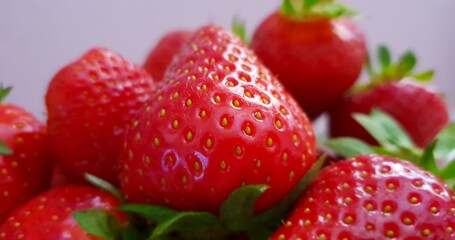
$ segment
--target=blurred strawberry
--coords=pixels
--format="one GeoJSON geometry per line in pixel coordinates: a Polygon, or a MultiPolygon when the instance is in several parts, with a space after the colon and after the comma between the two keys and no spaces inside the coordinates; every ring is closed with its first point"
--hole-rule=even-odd
{"type": "Polygon", "coordinates": [[[325,168],[309,186],[307,191],[282,227],[277,230],[270,240],[311,239],[455,239],[455,197],[453,192],[439,179],[411,163],[394,158],[375,155],[362,155],[345,161],[341,161],[325,168]]]}
{"type": "Polygon", "coordinates": [[[138,111],[146,103],[155,87],[153,80],[145,70],[136,66],[121,56],[106,49],[92,49],[79,59],[60,70],[52,80],[47,91],[46,102],[48,113],[48,128],[52,153],[55,160],[71,181],[83,181],[83,173],[90,173],[114,184],[118,183],[119,166],[118,162],[123,145],[124,131],[127,125],[136,116],[138,111]]]}
{"type": "Polygon", "coordinates": [[[173,57],[177,54],[180,48],[191,37],[192,31],[180,30],[176,31],[170,32],[163,36],[149,54],[144,64],[144,67],[156,81],[161,81],[163,77],[165,71],[167,67],[172,61],[173,57]]]}
{"type": "Polygon", "coordinates": [[[346,95],[344,99],[337,104],[330,113],[330,133],[332,137],[337,137],[346,136],[358,138],[376,146],[377,142],[367,132],[361,125],[356,122],[352,116],[353,113],[369,113],[375,108],[379,109],[391,115],[407,132],[418,147],[426,147],[447,124],[449,120],[449,115],[447,106],[444,100],[438,94],[419,84],[416,80],[426,82],[430,81],[433,75],[432,71],[414,74],[413,70],[416,64],[416,58],[412,52],[406,52],[397,64],[391,64],[390,53],[388,49],[382,46],[379,49],[379,56],[382,68],[380,73],[376,73],[370,66],[371,79],[370,83],[357,85],[350,94],[346,95]]]}
{"type": "Polygon", "coordinates": [[[251,46],[258,56],[270,69],[293,95],[308,115],[310,119],[314,120],[322,113],[328,110],[354,83],[360,75],[366,54],[366,47],[364,33],[350,17],[354,13],[345,7],[333,1],[315,0],[311,1],[303,0],[294,1],[290,0],[284,0],[282,8],[265,19],[256,30],[252,39],[251,46]]]}
{"type": "Polygon", "coordinates": [[[210,25],[200,28],[184,46],[165,74],[164,81],[160,82],[153,99],[157,101],[147,107],[142,115],[132,126],[127,135],[126,151],[122,160],[121,186],[123,191],[132,202],[148,202],[159,205],[165,205],[181,210],[204,210],[217,213],[222,203],[230,193],[243,185],[258,184],[265,184],[270,187],[257,202],[256,210],[260,211],[268,208],[284,197],[299,181],[315,161],[315,139],[312,127],[307,118],[296,102],[269,71],[264,67],[253,53],[235,36],[219,27],[210,25]]]}
{"type": "MultiPolygon", "coordinates": [[[[110,218],[103,227],[106,235],[112,237],[102,239],[116,239],[115,226],[112,224],[117,221],[121,223],[125,221],[125,216],[113,211],[120,203],[115,197],[108,193],[92,187],[80,186],[67,186],[53,189],[33,199],[12,213],[6,222],[0,228],[0,238],[7,239],[17,239],[38,240],[42,239],[55,240],[66,239],[89,240],[101,240],[102,238],[91,235],[81,228],[72,214],[73,211],[94,209],[103,210],[107,210],[105,217],[110,218]],[[112,229],[112,233],[107,231],[112,229]]],[[[91,229],[97,227],[94,223],[99,224],[104,219],[98,218],[92,222],[91,229]]]]}
{"type": "Polygon", "coordinates": [[[48,147],[46,135],[46,129],[44,125],[30,113],[18,106],[2,102],[12,88],[4,88],[0,86],[0,225],[9,213],[24,202],[50,187],[50,182],[51,164],[48,152],[48,147]]]}

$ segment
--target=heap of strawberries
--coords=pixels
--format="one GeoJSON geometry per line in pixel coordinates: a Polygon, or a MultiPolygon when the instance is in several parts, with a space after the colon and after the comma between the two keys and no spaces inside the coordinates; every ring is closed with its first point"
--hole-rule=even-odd
{"type": "MultiPolygon", "coordinates": [[[[133,240],[138,239],[294,239],[455,239],[455,196],[452,189],[455,165],[451,158],[455,145],[455,126],[449,123],[449,114],[443,98],[426,87],[434,72],[415,73],[416,58],[412,52],[406,52],[395,65],[388,49],[381,45],[378,51],[380,69],[375,68],[367,53],[364,33],[351,18],[356,13],[335,1],[311,0],[284,0],[281,8],[266,18],[255,31],[250,43],[246,43],[229,31],[215,25],[205,25],[193,31],[175,31],[164,36],[141,67],[107,49],[95,48],[61,69],[50,82],[46,96],[47,124],[43,124],[22,108],[8,103],[0,103],[0,239],[79,239],[133,240]],[[318,145],[311,121],[328,112],[330,139],[318,145]],[[371,82],[354,85],[364,66],[369,70],[371,82]]],[[[5,99],[11,88],[0,87],[0,101],[5,99]]]]}

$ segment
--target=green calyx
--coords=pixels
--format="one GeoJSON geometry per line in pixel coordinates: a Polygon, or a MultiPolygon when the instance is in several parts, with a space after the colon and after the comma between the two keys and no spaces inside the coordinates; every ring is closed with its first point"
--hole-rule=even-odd
{"type": "Polygon", "coordinates": [[[360,84],[356,86],[351,90],[354,92],[358,92],[373,88],[384,83],[394,81],[399,81],[403,79],[408,77],[420,82],[425,83],[430,82],[434,75],[434,71],[430,70],[422,72],[416,72],[414,71],[417,64],[417,59],[415,55],[412,51],[407,51],[401,55],[399,59],[396,63],[392,63],[392,60],[390,51],[385,45],[380,45],[377,50],[377,61],[379,65],[378,67],[374,66],[371,59],[371,56],[367,55],[366,63],[365,65],[370,77],[370,82],[365,84],[360,84]]]}
{"type": "Polygon", "coordinates": [[[343,5],[332,0],[283,0],[283,3],[281,7],[281,14],[291,17],[300,19],[323,18],[329,18],[350,17],[358,15],[355,11],[343,5]]]}
{"type": "Polygon", "coordinates": [[[331,139],[325,142],[325,146],[332,150],[339,155],[343,157],[352,157],[357,155],[374,153],[398,158],[412,162],[437,176],[445,181],[451,186],[455,188],[455,123],[451,123],[440,132],[432,144],[423,149],[416,146],[411,139],[409,135],[397,121],[390,115],[377,109],[373,109],[370,115],[354,113],[353,117],[379,144],[379,146],[371,146],[361,140],[348,137],[343,137],[331,139]]]}
{"type": "MultiPolygon", "coordinates": [[[[287,216],[292,207],[300,197],[308,185],[317,175],[324,163],[326,157],[321,157],[288,195],[274,206],[263,213],[256,214],[254,210],[257,201],[269,187],[265,185],[247,185],[234,190],[223,203],[217,215],[208,212],[186,211],[177,211],[167,207],[144,204],[124,204],[116,209],[128,214],[129,224],[124,226],[119,223],[115,215],[105,210],[93,209],[73,212],[73,215],[81,227],[91,235],[110,240],[118,239],[135,240],[140,239],[153,240],[194,239],[202,240],[207,239],[233,239],[238,235],[246,236],[251,240],[259,240],[268,239],[287,216]]],[[[124,199],[118,190],[108,183],[91,175],[85,177],[93,184],[115,195],[120,199],[124,199]]]]}
{"type": "Polygon", "coordinates": [[[246,22],[238,17],[235,17],[232,22],[231,27],[231,31],[238,37],[239,37],[242,42],[248,45],[250,42],[250,40],[248,36],[247,35],[246,27],[246,22]]]}
{"type": "MultiPolygon", "coordinates": [[[[4,87],[4,86],[0,84],[0,102],[1,102],[8,96],[12,89],[12,87],[4,87]]],[[[11,149],[7,147],[5,143],[4,142],[0,140],[0,155],[10,155],[13,153],[11,149]]]]}

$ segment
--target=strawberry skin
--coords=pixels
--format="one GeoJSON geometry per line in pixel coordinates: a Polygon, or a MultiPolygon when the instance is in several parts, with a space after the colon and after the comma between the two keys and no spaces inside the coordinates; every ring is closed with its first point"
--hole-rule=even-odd
{"type": "Polygon", "coordinates": [[[149,202],[154,204],[165,205],[182,210],[203,210],[217,213],[221,204],[232,191],[246,184],[266,184],[271,186],[258,201],[255,209],[259,212],[274,204],[283,197],[294,187],[315,161],[315,139],[312,127],[304,113],[273,75],[262,65],[254,54],[238,38],[218,27],[209,25],[199,29],[182,49],[166,73],[163,81],[158,84],[158,89],[154,95],[152,105],[147,106],[141,118],[133,123],[127,135],[125,155],[122,161],[121,188],[132,202],[149,202]]]}
{"type": "Polygon", "coordinates": [[[112,210],[112,213],[117,214],[120,220],[124,220],[125,216],[119,214],[113,211],[120,203],[115,197],[108,193],[92,187],[84,186],[64,186],[66,187],[55,188],[33,199],[13,212],[5,223],[0,228],[0,239],[17,239],[38,240],[42,239],[55,240],[71,239],[84,240],[101,240],[100,238],[89,236],[78,224],[72,215],[72,211],[90,209],[94,208],[101,209],[112,210]]]}
{"type": "Polygon", "coordinates": [[[155,80],[160,81],[162,80],[165,71],[167,67],[171,62],[173,58],[178,52],[180,48],[190,37],[192,33],[191,31],[181,30],[170,32],[163,36],[149,54],[144,64],[145,69],[155,80]]]}
{"type": "Polygon", "coordinates": [[[347,96],[341,101],[334,108],[330,113],[330,133],[332,137],[349,136],[361,139],[374,145],[378,143],[368,134],[366,130],[353,119],[351,115],[354,113],[364,113],[368,114],[373,108],[377,108],[389,114],[397,120],[408,133],[416,145],[420,147],[424,147],[431,143],[440,130],[444,128],[449,120],[449,115],[447,106],[443,99],[435,93],[421,86],[405,81],[393,81],[378,86],[365,92],[355,93],[347,96]]]}
{"type": "Polygon", "coordinates": [[[264,63],[278,78],[297,100],[308,115],[310,119],[315,119],[324,112],[341,97],[343,93],[351,87],[360,75],[366,54],[366,47],[364,34],[354,21],[348,18],[339,18],[335,19],[319,18],[299,19],[286,16],[276,11],[262,22],[253,35],[251,46],[258,56],[264,63]]]}
{"type": "Polygon", "coordinates": [[[53,156],[56,162],[69,177],[69,181],[81,181],[84,173],[90,173],[118,185],[119,157],[123,144],[124,131],[127,125],[136,115],[138,111],[148,99],[155,86],[154,82],[148,73],[121,56],[106,49],[92,49],[79,59],[60,70],[52,80],[47,91],[46,102],[48,113],[48,128],[53,156]]]}
{"type": "Polygon", "coordinates": [[[452,191],[440,180],[431,174],[408,162],[393,158],[374,155],[363,155],[333,164],[322,171],[315,181],[311,183],[306,193],[283,226],[275,233],[271,239],[285,240],[290,239],[434,239],[455,239],[455,197],[452,191]]]}
{"type": "Polygon", "coordinates": [[[30,113],[19,107],[11,104],[0,103],[0,140],[14,152],[10,155],[4,155],[0,154],[0,225],[9,213],[24,202],[48,188],[50,183],[51,164],[48,149],[45,126],[30,113]]]}

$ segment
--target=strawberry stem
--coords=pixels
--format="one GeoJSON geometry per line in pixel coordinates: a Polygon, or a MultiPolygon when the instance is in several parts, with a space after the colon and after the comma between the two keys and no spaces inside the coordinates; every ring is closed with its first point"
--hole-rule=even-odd
{"type": "Polygon", "coordinates": [[[12,89],[12,87],[3,87],[3,85],[0,85],[0,102],[1,102],[8,96],[12,89]]]}
{"type": "Polygon", "coordinates": [[[357,15],[353,10],[343,5],[338,3],[333,0],[283,0],[283,3],[281,7],[281,13],[286,16],[303,19],[314,18],[328,18],[330,19],[342,17],[349,17],[357,15]]]}
{"type": "Polygon", "coordinates": [[[246,26],[245,28],[246,23],[245,20],[240,19],[239,17],[235,17],[232,22],[232,28],[231,26],[232,31],[236,36],[240,38],[240,39],[243,43],[248,44],[250,43],[250,39],[247,37],[246,26]]]}

